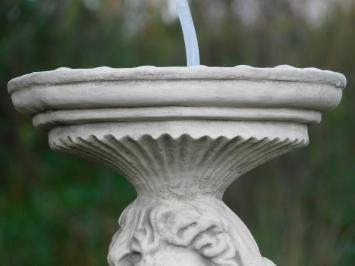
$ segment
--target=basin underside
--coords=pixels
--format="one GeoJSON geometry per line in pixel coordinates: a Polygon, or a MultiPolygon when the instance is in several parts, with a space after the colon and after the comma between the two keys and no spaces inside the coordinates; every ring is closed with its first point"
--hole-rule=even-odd
{"type": "Polygon", "coordinates": [[[213,121],[170,121],[172,122],[112,123],[105,123],[59,127],[50,131],[49,138],[50,146],[54,149],[74,153],[104,162],[117,170],[131,181],[135,186],[138,193],[152,196],[165,197],[173,195],[177,197],[191,197],[201,194],[211,194],[221,196],[228,185],[241,175],[264,162],[308,143],[307,127],[296,123],[274,122],[235,122],[213,121]]]}

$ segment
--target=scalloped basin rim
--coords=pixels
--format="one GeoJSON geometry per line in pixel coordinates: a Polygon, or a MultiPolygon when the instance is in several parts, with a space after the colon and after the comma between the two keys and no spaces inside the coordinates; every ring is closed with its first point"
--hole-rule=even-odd
{"type": "Polygon", "coordinates": [[[259,68],[243,65],[232,67],[210,67],[204,66],[182,67],[164,67],[144,66],[132,68],[121,68],[101,67],[89,69],[82,69],[60,68],[50,71],[36,72],[12,79],[8,84],[8,90],[10,93],[34,85],[97,81],[132,80],[156,80],[179,79],[211,80],[215,79],[250,80],[288,81],[293,82],[320,83],[327,84],[335,86],[339,88],[344,88],[347,82],[345,76],[336,72],[314,68],[297,68],[287,65],[283,65],[272,68],[259,68]]]}

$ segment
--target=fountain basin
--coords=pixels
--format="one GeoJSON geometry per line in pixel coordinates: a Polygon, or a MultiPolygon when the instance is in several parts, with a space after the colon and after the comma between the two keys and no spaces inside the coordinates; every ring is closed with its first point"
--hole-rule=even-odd
{"type": "Polygon", "coordinates": [[[62,68],[52,71],[33,73],[11,80],[8,85],[8,89],[12,97],[16,109],[32,115],[43,111],[106,108],[179,106],[188,107],[240,107],[291,108],[323,111],[332,109],[338,105],[341,99],[342,91],[346,84],[346,79],[342,74],[313,68],[303,69],[294,68],[289,66],[281,66],[273,68],[255,68],[247,66],[227,67],[211,67],[199,66],[187,68],[183,67],[154,67],[147,66],[129,69],[114,69],[106,67],[91,69],[76,69],[62,68]]]}
{"type": "Polygon", "coordinates": [[[313,68],[301,69],[285,66],[280,66],[273,68],[255,68],[247,66],[225,67],[159,67],[146,66],[130,69],[116,69],[105,67],[90,69],[78,69],[60,68],[56,70],[29,74],[12,80],[7,85],[16,109],[32,116],[34,125],[49,130],[49,145],[54,149],[72,152],[103,161],[118,170],[137,186],[138,192],[146,190],[145,186],[137,184],[137,176],[144,177],[149,183],[160,175],[164,175],[158,182],[160,189],[165,184],[186,178],[184,193],[191,190],[195,193],[201,185],[200,179],[219,180],[220,184],[213,184],[213,189],[221,195],[228,184],[247,171],[262,163],[288,151],[308,144],[308,125],[321,122],[321,112],[331,110],[339,104],[347,80],[342,74],[313,68]],[[229,171],[215,170],[209,173],[210,168],[201,162],[195,164],[196,153],[206,162],[219,160],[229,162],[221,165],[229,171]],[[128,139],[136,144],[117,147],[117,143],[128,139]],[[154,172],[149,167],[153,161],[157,167],[154,172]],[[234,147],[221,152],[218,147],[234,147]],[[100,153],[87,143],[100,147],[100,153]],[[180,155],[176,146],[185,148],[180,155]],[[251,148],[256,145],[257,149],[245,148],[248,144],[251,148]],[[149,155],[143,156],[143,150],[149,155]],[[199,178],[193,177],[198,173],[199,178]],[[237,158],[232,154],[239,154],[237,158]]]}
{"type": "Polygon", "coordinates": [[[104,67],[93,69],[75,69],[62,68],[52,71],[34,73],[11,80],[7,86],[16,109],[32,116],[34,125],[49,131],[49,143],[52,149],[69,152],[105,163],[124,175],[136,188],[138,195],[136,200],[122,215],[119,222],[121,229],[114,237],[110,247],[109,258],[110,265],[165,265],[183,258],[186,265],[203,265],[260,266],[275,265],[270,261],[262,257],[252,235],[236,215],[231,212],[221,199],[226,188],[241,175],[263,163],[285,153],[308,144],[308,125],[321,122],[321,112],[331,110],[339,105],[346,82],[345,77],[338,73],[311,68],[301,69],[285,66],[270,68],[257,68],[242,66],[226,68],[197,66],[193,67],[152,67],[148,66],[129,69],[115,69],[104,67]]]}

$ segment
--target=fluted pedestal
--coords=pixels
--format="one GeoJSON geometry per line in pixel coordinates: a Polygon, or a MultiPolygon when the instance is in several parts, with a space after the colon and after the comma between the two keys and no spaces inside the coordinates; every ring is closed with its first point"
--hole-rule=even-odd
{"type": "Polygon", "coordinates": [[[221,200],[225,189],[240,176],[259,165],[280,155],[308,144],[308,124],[320,122],[321,111],[330,110],[339,104],[346,80],[341,74],[313,69],[297,69],[286,66],[269,69],[262,69],[240,66],[233,68],[211,68],[205,67],[183,68],[161,68],[147,67],[132,69],[119,69],[101,68],[89,70],[60,69],[48,72],[30,74],[10,81],[9,90],[17,109],[32,115],[35,126],[49,130],[49,143],[52,149],[73,153],[102,162],[114,168],[131,182],[137,190],[137,199],[122,213],[119,223],[120,228],[113,238],[108,257],[111,266],[148,266],[201,265],[266,266],[275,264],[261,256],[259,249],[248,229],[242,222],[221,200]]]}

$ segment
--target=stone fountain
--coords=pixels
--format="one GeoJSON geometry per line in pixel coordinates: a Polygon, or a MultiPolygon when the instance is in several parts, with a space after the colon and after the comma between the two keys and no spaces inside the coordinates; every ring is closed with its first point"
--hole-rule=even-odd
{"type": "Polygon", "coordinates": [[[33,116],[34,126],[48,130],[50,148],[57,150],[77,154],[109,165],[131,182],[137,190],[137,198],[122,214],[119,220],[119,230],[114,236],[109,250],[108,261],[111,266],[267,266],[275,264],[262,256],[254,239],[245,225],[222,201],[223,193],[229,185],[246,172],[276,157],[308,144],[308,125],[321,122],[321,112],[334,109],[340,102],[346,82],[344,75],[312,68],[302,69],[285,66],[270,68],[256,68],[248,66],[224,67],[193,66],[189,67],[156,67],[147,66],[127,69],[117,69],[106,67],[91,69],[77,69],[61,68],[51,71],[33,73],[11,80],[7,86],[16,110],[33,116]]]}

